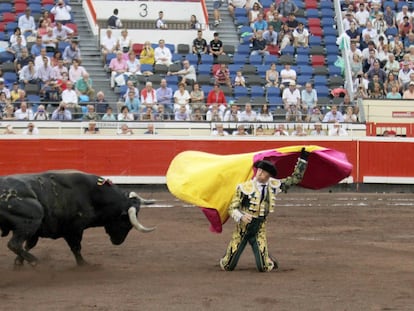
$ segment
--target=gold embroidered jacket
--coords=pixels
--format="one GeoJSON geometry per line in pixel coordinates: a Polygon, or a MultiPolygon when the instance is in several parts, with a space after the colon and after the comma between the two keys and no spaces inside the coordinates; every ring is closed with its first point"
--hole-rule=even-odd
{"type": "Polygon", "coordinates": [[[238,217],[234,217],[235,214],[241,212],[250,214],[254,217],[266,217],[269,213],[274,212],[276,201],[276,195],[282,191],[286,192],[289,187],[299,183],[302,179],[307,166],[307,160],[299,159],[292,174],[284,179],[280,179],[270,178],[268,183],[267,190],[264,200],[260,203],[261,195],[261,191],[257,186],[256,180],[254,179],[247,181],[238,185],[228,210],[230,215],[237,221],[238,217]]]}

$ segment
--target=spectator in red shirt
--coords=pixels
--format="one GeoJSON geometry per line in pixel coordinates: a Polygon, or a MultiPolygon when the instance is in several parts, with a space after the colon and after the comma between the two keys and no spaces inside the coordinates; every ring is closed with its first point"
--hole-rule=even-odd
{"type": "Polygon", "coordinates": [[[210,107],[210,105],[216,103],[219,105],[220,109],[224,111],[225,110],[227,105],[225,96],[224,92],[220,89],[220,86],[217,82],[216,84],[215,82],[214,87],[209,93],[207,99],[207,107],[210,107]]]}
{"type": "Polygon", "coordinates": [[[230,87],[231,87],[231,81],[229,69],[227,68],[226,64],[220,64],[220,68],[214,73],[215,81],[215,83],[217,83],[221,85],[226,85],[230,87]]]}

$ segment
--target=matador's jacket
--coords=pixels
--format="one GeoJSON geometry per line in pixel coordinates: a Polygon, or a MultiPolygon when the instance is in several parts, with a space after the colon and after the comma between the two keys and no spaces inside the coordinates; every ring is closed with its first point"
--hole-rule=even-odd
{"type": "Polygon", "coordinates": [[[277,268],[277,262],[269,256],[267,245],[266,230],[266,221],[268,214],[274,212],[276,203],[276,195],[282,191],[286,192],[288,188],[292,185],[298,184],[302,179],[307,166],[307,161],[299,158],[292,175],[282,179],[270,178],[268,182],[263,200],[261,200],[261,189],[259,189],[256,179],[253,179],[238,185],[229,207],[229,214],[237,223],[225,255],[220,261],[220,265],[223,270],[231,271],[235,268],[242,253],[247,243],[251,245],[255,257],[257,269],[262,272],[270,271],[274,268],[277,268]],[[239,219],[246,213],[252,215],[253,219],[248,225],[239,219]]]}

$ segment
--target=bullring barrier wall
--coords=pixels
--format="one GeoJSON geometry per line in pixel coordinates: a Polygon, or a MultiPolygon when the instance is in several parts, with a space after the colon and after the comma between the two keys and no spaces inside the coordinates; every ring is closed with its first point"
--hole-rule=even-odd
{"type": "Polygon", "coordinates": [[[165,184],[165,177],[170,161],[179,153],[186,150],[195,150],[225,155],[229,154],[244,153],[295,145],[315,145],[338,150],[345,153],[354,167],[351,177],[344,182],[355,183],[373,183],[412,184],[414,180],[414,167],[412,157],[414,153],[414,139],[395,137],[365,137],[334,139],[328,137],[316,140],[311,138],[301,139],[294,139],[290,137],[248,137],[244,138],[224,137],[174,137],[155,135],[139,137],[80,136],[70,136],[58,138],[44,136],[40,137],[17,137],[13,135],[3,135],[0,139],[0,175],[19,173],[28,173],[56,169],[77,169],[111,178],[115,183],[134,184],[165,184]]]}

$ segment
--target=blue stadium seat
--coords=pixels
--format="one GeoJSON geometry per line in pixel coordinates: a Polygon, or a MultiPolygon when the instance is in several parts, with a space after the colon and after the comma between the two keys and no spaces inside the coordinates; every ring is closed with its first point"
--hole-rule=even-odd
{"type": "Polygon", "coordinates": [[[245,8],[237,8],[237,6],[234,10],[234,15],[235,17],[242,16],[247,16],[247,12],[245,8]]]}
{"type": "Polygon", "coordinates": [[[0,3],[0,13],[9,12],[14,12],[14,9],[12,4],[10,3],[0,3]]]}
{"type": "Polygon", "coordinates": [[[277,63],[278,61],[278,57],[275,55],[269,54],[271,55],[265,55],[263,61],[264,59],[264,64],[268,64],[269,65],[272,63],[277,63]]]}
{"type": "MultiPolygon", "coordinates": [[[[106,64],[109,65],[109,64],[112,59],[116,57],[116,54],[114,53],[108,53],[106,56],[106,64]]],[[[141,64],[141,68],[142,70],[142,66],[141,64]]]]}
{"type": "Polygon", "coordinates": [[[256,85],[252,85],[250,89],[250,94],[252,98],[259,97],[264,97],[265,95],[264,88],[261,86],[256,85]]]}
{"type": "Polygon", "coordinates": [[[295,53],[294,52],[294,47],[290,45],[286,46],[281,52],[281,55],[292,55],[292,57],[295,53]]]}
{"type": "Polygon", "coordinates": [[[198,56],[194,54],[190,53],[189,53],[185,55],[184,58],[185,59],[189,61],[191,65],[197,65],[198,61],[198,56]]]}
{"type": "Polygon", "coordinates": [[[280,88],[276,87],[268,87],[266,91],[267,98],[268,97],[274,97],[278,96],[279,97],[281,96],[281,92],[280,88]]]}
{"type": "Polygon", "coordinates": [[[309,39],[309,45],[312,46],[320,46],[322,43],[321,37],[317,36],[310,36],[309,39]]]}
{"type": "Polygon", "coordinates": [[[315,9],[308,9],[305,14],[307,18],[319,18],[319,10],[315,9]]]}
{"type": "Polygon", "coordinates": [[[338,67],[332,64],[329,64],[328,67],[329,75],[331,76],[338,75],[342,75],[342,71],[341,68],[338,67]]]}
{"type": "Polygon", "coordinates": [[[330,16],[323,16],[320,21],[320,23],[322,27],[323,28],[331,26],[336,24],[334,18],[330,16]]]}
{"type": "Polygon", "coordinates": [[[236,53],[233,56],[233,64],[236,64],[240,66],[244,65],[247,61],[247,55],[249,55],[236,53]]]}
{"type": "Polygon", "coordinates": [[[236,16],[234,22],[236,26],[248,26],[250,24],[249,20],[247,16],[236,16]]]}
{"type": "Polygon", "coordinates": [[[296,50],[296,54],[299,55],[304,55],[309,56],[309,48],[301,47],[297,47],[296,50]]]}
{"type": "Polygon", "coordinates": [[[201,57],[201,63],[203,64],[212,65],[214,60],[213,56],[208,54],[202,54],[201,57]]]}
{"type": "Polygon", "coordinates": [[[326,61],[328,65],[332,65],[333,64],[337,61],[338,57],[338,55],[333,53],[332,54],[328,54],[326,58],[326,61]]]}
{"type": "Polygon", "coordinates": [[[327,86],[328,82],[328,80],[326,76],[316,75],[313,78],[313,84],[316,86],[322,85],[323,86],[327,86]]]}
{"type": "Polygon", "coordinates": [[[175,46],[176,45],[172,44],[165,43],[165,47],[169,48],[172,54],[175,53],[175,46]]]}
{"type": "Polygon", "coordinates": [[[300,66],[300,74],[303,75],[311,75],[313,74],[313,70],[312,66],[308,65],[309,66],[300,66]]]}
{"type": "Polygon", "coordinates": [[[261,55],[250,55],[249,58],[249,63],[253,65],[261,65],[263,63],[263,59],[261,55]]]}
{"type": "Polygon", "coordinates": [[[6,52],[1,52],[0,55],[0,63],[11,62],[14,60],[14,55],[12,53],[6,52]]]}
{"type": "Polygon", "coordinates": [[[3,75],[4,81],[5,79],[5,84],[12,84],[17,81],[17,76],[15,72],[4,72],[3,75]]]}
{"type": "Polygon", "coordinates": [[[298,54],[296,58],[296,64],[299,65],[309,65],[309,55],[299,54],[298,54]]]}
{"type": "Polygon", "coordinates": [[[35,3],[29,3],[28,6],[31,10],[31,14],[35,14],[42,13],[42,9],[43,11],[41,4],[35,3]]]}
{"type": "Polygon", "coordinates": [[[70,43],[68,42],[60,41],[59,43],[58,41],[58,45],[57,47],[60,52],[63,53],[63,52],[68,45],[69,47],[70,43]]]}
{"type": "Polygon", "coordinates": [[[259,1],[261,4],[264,9],[265,7],[265,9],[270,7],[272,3],[273,5],[274,1],[270,0],[259,0],[259,1]]]}
{"type": "Polygon", "coordinates": [[[304,85],[311,80],[312,76],[313,75],[305,74],[299,74],[297,77],[297,81],[296,79],[297,84],[302,85],[304,85]]]}
{"type": "Polygon", "coordinates": [[[330,95],[330,91],[328,87],[327,86],[319,85],[315,87],[316,91],[317,91],[318,97],[328,97],[330,95]]]}
{"type": "Polygon", "coordinates": [[[279,96],[271,96],[267,98],[269,105],[269,109],[273,112],[278,109],[283,109],[283,102],[281,97],[279,96]]]}
{"type": "Polygon", "coordinates": [[[241,97],[248,96],[248,89],[245,87],[239,86],[235,86],[234,89],[234,97],[237,99],[241,97]]]}
{"type": "Polygon", "coordinates": [[[230,64],[229,63],[228,68],[230,72],[230,74],[235,75],[236,72],[241,69],[241,66],[245,63],[241,64],[238,63],[234,64],[230,64]]]}
{"type": "Polygon", "coordinates": [[[323,32],[324,36],[337,36],[337,30],[332,27],[325,27],[324,29],[323,27],[323,32]]]}
{"type": "Polygon", "coordinates": [[[333,10],[334,9],[333,2],[331,1],[320,1],[319,4],[320,9],[329,9],[333,10]]]}
{"type": "Polygon", "coordinates": [[[153,70],[153,66],[149,64],[141,64],[141,72],[150,71],[152,72],[153,70]]]}
{"type": "Polygon", "coordinates": [[[211,74],[211,64],[199,64],[197,68],[198,72],[198,74],[201,74],[206,75],[211,74]]]}
{"type": "MultiPolygon", "coordinates": [[[[320,11],[322,17],[331,17],[335,15],[335,11],[331,8],[322,8],[320,11]]],[[[321,1],[324,2],[329,2],[327,1],[321,1]]]]}
{"type": "Polygon", "coordinates": [[[270,68],[269,64],[262,64],[264,65],[259,65],[255,66],[257,67],[257,74],[264,78],[266,77],[266,71],[270,68]]]}
{"type": "Polygon", "coordinates": [[[249,54],[250,56],[250,49],[249,45],[239,45],[237,50],[237,54],[245,55],[247,57],[249,54]]]}

